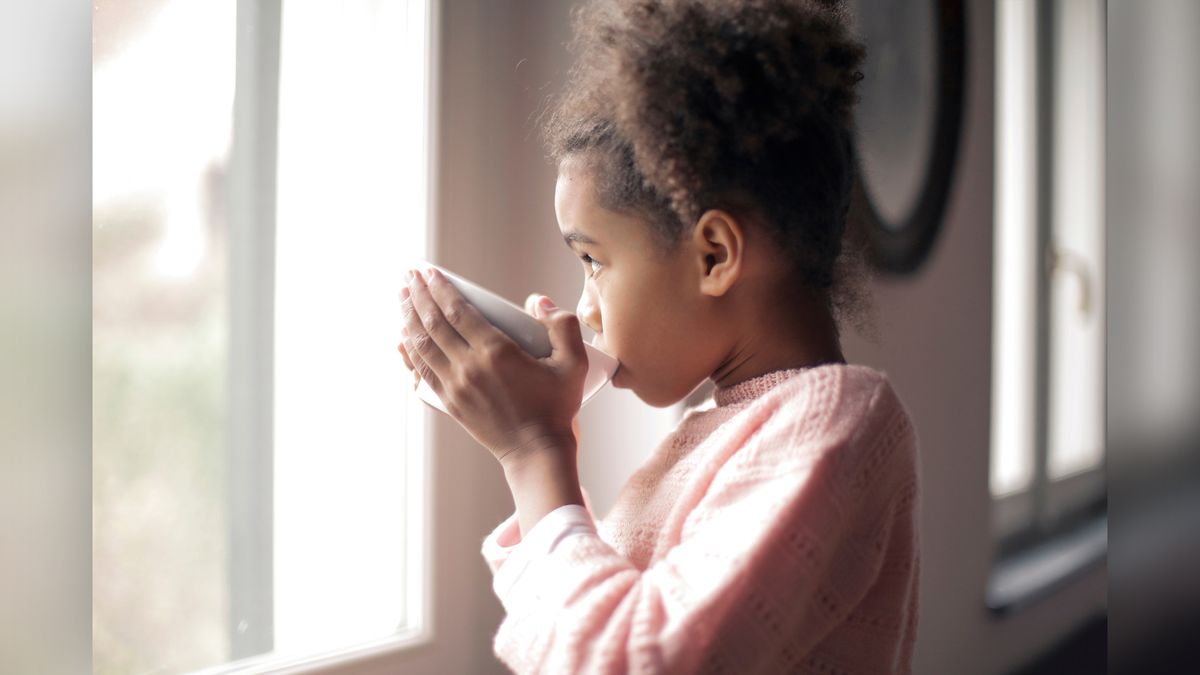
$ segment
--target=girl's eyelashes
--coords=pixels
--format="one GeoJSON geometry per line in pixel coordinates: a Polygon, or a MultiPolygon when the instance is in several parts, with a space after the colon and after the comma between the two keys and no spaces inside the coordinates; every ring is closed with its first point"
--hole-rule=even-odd
{"type": "Polygon", "coordinates": [[[587,265],[590,266],[592,275],[596,273],[600,264],[596,260],[592,258],[587,254],[583,254],[578,257],[587,265]]]}

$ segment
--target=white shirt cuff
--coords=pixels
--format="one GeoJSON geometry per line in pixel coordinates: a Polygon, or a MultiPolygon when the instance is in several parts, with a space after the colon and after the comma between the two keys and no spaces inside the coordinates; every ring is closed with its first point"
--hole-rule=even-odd
{"type": "Polygon", "coordinates": [[[596,534],[596,527],[591,515],[583,505],[569,504],[560,507],[543,516],[523,538],[510,547],[501,546],[500,541],[507,539],[504,534],[511,534],[509,528],[516,527],[516,513],[497,528],[498,536],[489,538],[485,545],[485,556],[492,560],[504,557],[502,551],[507,550],[507,556],[494,572],[493,589],[499,598],[503,599],[518,581],[531,563],[552,553],[563,539],[574,534],[588,533],[596,534]],[[489,555],[488,546],[493,545],[498,550],[489,555]]]}

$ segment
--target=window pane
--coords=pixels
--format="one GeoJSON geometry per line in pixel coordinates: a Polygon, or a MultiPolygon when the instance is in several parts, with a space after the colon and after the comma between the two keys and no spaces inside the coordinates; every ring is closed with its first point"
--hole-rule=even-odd
{"type": "Polygon", "coordinates": [[[229,650],[225,489],[226,364],[228,339],[224,193],[234,79],[235,2],[204,0],[189,2],[96,3],[93,97],[93,343],[93,574],[93,652],[95,673],[179,672],[224,662],[229,650]]]}
{"type": "Polygon", "coordinates": [[[1059,85],[1056,92],[1054,132],[1054,185],[1050,324],[1048,450],[1048,476],[1052,480],[1100,466],[1104,455],[1104,328],[1105,286],[1103,229],[1104,131],[1104,24],[1102,3],[1096,0],[1073,0],[1057,4],[1055,63],[1059,85]]]}
{"type": "Polygon", "coordinates": [[[1036,64],[1035,9],[1032,3],[1007,2],[997,4],[996,187],[993,342],[990,488],[994,497],[1030,488],[1034,473],[1036,391],[1034,371],[1036,361],[1037,211],[1036,64]]]}
{"type": "Polygon", "coordinates": [[[421,409],[412,407],[403,385],[411,383],[397,350],[401,328],[398,297],[404,257],[424,257],[426,219],[424,2],[362,0],[336,3],[284,3],[281,37],[275,327],[275,638],[277,652],[315,651],[385,637],[406,624],[406,541],[419,534],[406,532],[407,460],[422,446],[410,443],[405,430],[419,426],[421,409]]]}
{"type": "Polygon", "coordinates": [[[280,30],[278,126],[269,89],[274,16],[233,0],[163,0],[155,3],[97,3],[94,78],[94,672],[190,672],[249,656],[297,659],[426,629],[424,406],[404,393],[405,373],[398,352],[401,259],[425,256],[427,217],[428,14],[425,0],[382,0],[335,3],[285,3],[280,30]],[[237,206],[274,163],[275,218],[237,206]],[[238,431],[247,416],[271,432],[261,436],[238,431]],[[231,146],[233,128],[252,130],[259,138],[231,146]],[[264,139],[277,133],[278,157],[262,152],[264,139]],[[240,303],[266,288],[263,302],[240,303]],[[272,264],[250,270],[260,253],[272,264]],[[261,304],[273,311],[245,314],[261,304]],[[246,607],[263,611],[248,621],[246,607]]]}

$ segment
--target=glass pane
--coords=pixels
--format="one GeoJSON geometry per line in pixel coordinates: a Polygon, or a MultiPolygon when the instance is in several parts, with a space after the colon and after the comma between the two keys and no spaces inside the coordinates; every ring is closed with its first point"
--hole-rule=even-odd
{"type": "Polygon", "coordinates": [[[274,269],[246,270],[245,228],[260,225],[230,219],[230,195],[244,194],[255,179],[231,160],[263,146],[241,143],[231,152],[232,115],[272,108],[234,105],[236,54],[258,35],[233,0],[162,0],[154,3],[97,3],[94,72],[94,656],[96,673],[186,672],[219,666],[241,656],[296,659],[374,642],[424,627],[424,562],[425,520],[423,406],[404,391],[398,296],[403,258],[425,257],[427,218],[428,13],[425,0],[365,0],[337,3],[286,3],[281,23],[278,130],[268,118],[254,118],[257,133],[278,133],[278,157],[253,157],[248,171],[277,162],[276,223],[262,223],[274,269]],[[273,408],[273,444],[229,443],[250,388],[273,408]],[[272,285],[274,312],[263,324],[231,319],[249,284],[272,285]],[[275,339],[250,356],[272,364],[275,379],[230,369],[244,358],[238,335],[270,328],[275,339]],[[268,624],[247,642],[249,626],[233,612],[261,601],[268,624]],[[235,529],[264,544],[244,560],[231,543],[235,529]],[[259,512],[245,513],[245,490],[272,497],[259,512]],[[242,452],[260,452],[264,475],[245,473],[242,452]]]}
{"type": "Polygon", "coordinates": [[[996,175],[993,292],[994,293],[990,489],[994,497],[1029,489],[1034,475],[1035,424],[1036,302],[1037,271],[1036,94],[1035,7],[1030,3],[999,3],[997,9],[996,175]]]}
{"type": "Polygon", "coordinates": [[[228,333],[224,196],[234,80],[235,2],[207,0],[190,2],[96,3],[93,85],[93,337],[93,518],[93,652],[95,673],[181,672],[226,661],[229,645],[227,623],[225,410],[228,333]]]}
{"type": "Polygon", "coordinates": [[[424,257],[426,215],[424,2],[357,1],[334,3],[286,3],[283,10],[279,123],[275,335],[275,637],[277,652],[310,652],[386,637],[407,624],[405,587],[406,575],[406,433],[422,419],[403,386],[411,383],[397,350],[401,328],[398,299],[404,258],[424,257]]]}
{"type": "Polygon", "coordinates": [[[1048,477],[1053,480],[1100,466],[1104,451],[1104,314],[1105,300],[1104,239],[1104,30],[1103,3],[1092,0],[1080,0],[1057,4],[1055,63],[1059,85],[1056,94],[1054,134],[1054,176],[1052,273],[1050,277],[1048,477]]]}
{"type": "Polygon", "coordinates": [[[938,35],[933,2],[902,3],[889,0],[854,0],[848,4],[856,33],[867,48],[856,121],[866,186],[885,226],[899,228],[912,216],[922,189],[928,179],[929,162],[932,155],[936,97],[937,47],[938,35]]]}

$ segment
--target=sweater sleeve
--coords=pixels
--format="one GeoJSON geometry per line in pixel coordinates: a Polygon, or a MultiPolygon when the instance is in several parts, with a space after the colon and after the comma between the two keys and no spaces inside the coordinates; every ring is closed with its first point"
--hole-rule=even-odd
{"type": "Polygon", "coordinates": [[[516,552],[522,549],[536,548],[540,551],[552,548],[562,536],[584,529],[596,530],[589,494],[586,489],[581,486],[584,503],[584,508],[573,505],[567,505],[556,509],[539,520],[527,535],[527,539],[536,534],[535,546],[518,547],[523,541],[520,533],[518,515],[515,511],[491,531],[484,539],[481,548],[481,553],[490,571],[495,575],[504,563],[516,552]]]}
{"type": "Polygon", "coordinates": [[[910,436],[907,417],[893,409],[887,414],[868,414],[845,425],[848,431],[816,426],[784,411],[771,415],[731,454],[682,522],[677,543],[645,570],[638,569],[589,528],[580,527],[524,560],[520,575],[495,589],[507,613],[494,639],[495,654],[516,673],[638,673],[755,672],[786,657],[794,667],[829,667],[813,649],[858,604],[879,575],[898,510],[905,501],[904,479],[913,470],[901,449],[910,436]]]}

